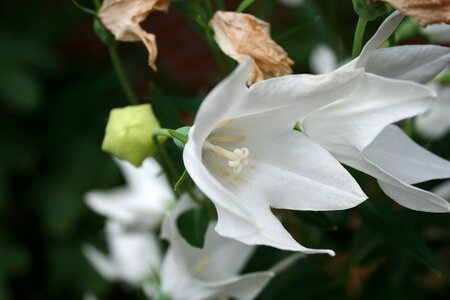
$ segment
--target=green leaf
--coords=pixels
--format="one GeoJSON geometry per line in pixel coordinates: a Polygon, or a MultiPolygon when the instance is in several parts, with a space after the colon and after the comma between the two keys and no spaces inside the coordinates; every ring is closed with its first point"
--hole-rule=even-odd
{"type": "Polygon", "coordinates": [[[72,1],[73,4],[79,9],[85,13],[91,15],[95,17],[97,17],[97,12],[94,10],[87,7],[83,6],[76,1],[72,1]]]}
{"type": "Polygon", "coordinates": [[[359,211],[365,224],[374,231],[378,233],[404,251],[417,259],[437,273],[440,273],[439,267],[431,251],[421,236],[414,229],[410,221],[403,218],[398,214],[389,211],[385,208],[374,202],[370,203],[367,200],[364,204],[359,206],[359,211]]]}
{"type": "Polygon", "coordinates": [[[324,212],[316,211],[296,211],[295,213],[298,218],[305,223],[312,226],[319,228],[323,230],[336,230],[337,226],[332,222],[324,212]]]}
{"type": "Polygon", "coordinates": [[[173,140],[176,145],[181,149],[183,149],[188,140],[188,137],[189,131],[191,127],[189,126],[185,126],[174,130],[169,130],[170,135],[173,137],[173,140]]]}
{"type": "Polygon", "coordinates": [[[241,13],[243,12],[256,1],[254,0],[243,0],[240,4],[236,10],[236,11],[241,13]]]}
{"type": "Polygon", "coordinates": [[[203,206],[199,206],[185,212],[178,217],[177,222],[178,229],[182,237],[191,245],[198,248],[203,248],[204,243],[204,239],[208,225],[209,221],[209,217],[207,209],[203,206]]]}
{"type": "Polygon", "coordinates": [[[405,18],[405,19],[398,27],[395,32],[395,35],[397,42],[401,42],[406,41],[415,37],[419,35],[421,31],[421,27],[420,24],[409,18],[405,18]]]}
{"type": "Polygon", "coordinates": [[[383,2],[377,2],[371,3],[370,4],[368,0],[352,0],[355,12],[359,15],[358,16],[367,21],[372,21],[379,17],[387,12],[387,7],[385,3],[383,2]]]}
{"type": "Polygon", "coordinates": [[[183,183],[189,176],[189,175],[186,169],[185,169],[180,177],[176,183],[174,187],[174,191],[177,191],[179,188],[183,183]]]}

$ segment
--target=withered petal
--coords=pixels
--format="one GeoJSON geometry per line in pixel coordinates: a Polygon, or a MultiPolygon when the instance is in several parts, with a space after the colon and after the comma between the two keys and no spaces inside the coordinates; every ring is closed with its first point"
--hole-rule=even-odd
{"type": "Polygon", "coordinates": [[[249,85],[264,79],[290,74],[292,73],[291,65],[294,63],[288,56],[285,50],[272,40],[270,34],[270,24],[248,14],[232,12],[217,11],[210,22],[210,26],[214,29],[214,37],[217,43],[224,53],[240,63],[248,56],[252,57],[254,61],[254,67],[248,81],[249,85]]]}
{"type": "Polygon", "coordinates": [[[423,26],[431,24],[440,23],[445,23],[450,24],[450,0],[385,0],[397,9],[406,15],[410,16],[418,22],[423,26]]]}
{"type": "Polygon", "coordinates": [[[111,31],[117,40],[122,41],[142,41],[149,52],[149,58],[148,62],[150,67],[156,71],[155,61],[157,56],[157,51],[156,40],[154,35],[143,30],[139,24],[145,20],[150,12],[155,11],[167,11],[170,4],[170,0],[104,0],[99,12],[99,16],[104,26],[111,31]]]}

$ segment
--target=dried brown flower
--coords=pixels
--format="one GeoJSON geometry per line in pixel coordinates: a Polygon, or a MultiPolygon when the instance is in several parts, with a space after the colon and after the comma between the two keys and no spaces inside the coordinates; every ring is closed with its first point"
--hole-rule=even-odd
{"type": "Polygon", "coordinates": [[[251,84],[264,79],[290,74],[293,72],[290,66],[294,63],[288,56],[285,50],[271,39],[270,32],[270,24],[248,14],[232,12],[217,11],[210,22],[210,26],[214,29],[214,37],[217,43],[224,53],[238,62],[242,62],[246,56],[252,57],[254,61],[254,67],[248,83],[251,84]]]}
{"type": "Polygon", "coordinates": [[[385,0],[397,9],[406,15],[410,16],[418,22],[423,26],[430,24],[439,23],[445,23],[450,24],[450,0],[385,0]]]}
{"type": "Polygon", "coordinates": [[[144,21],[150,12],[155,11],[167,11],[170,4],[170,0],[104,0],[99,12],[99,16],[104,26],[111,31],[117,40],[122,41],[142,41],[149,52],[149,66],[156,71],[155,61],[157,56],[157,50],[155,36],[152,34],[147,32],[141,28],[140,23],[144,21]]]}

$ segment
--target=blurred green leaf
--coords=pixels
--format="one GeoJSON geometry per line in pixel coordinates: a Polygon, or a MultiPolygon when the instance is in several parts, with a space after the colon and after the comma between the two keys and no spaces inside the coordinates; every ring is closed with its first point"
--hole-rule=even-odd
{"type": "Polygon", "coordinates": [[[177,222],[178,229],[182,237],[191,245],[198,248],[203,248],[204,244],[204,239],[208,225],[209,219],[208,211],[204,206],[199,206],[185,212],[178,217],[177,222]]]}
{"type": "Polygon", "coordinates": [[[237,12],[241,12],[241,13],[243,12],[255,2],[255,0],[243,0],[240,4],[236,10],[237,12]]]}
{"type": "Polygon", "coordinates": [[[41,103],[42,92],[39,80],[28,71],[18,68],[2,68],[0,71],[0,98],[4,105],[12,110],[20,112],[32,112],[36,111],[41,103]]]}
{"type": "Polygon", "coordinates": [[[149,86],[150,96],[150,101],[157,117],[160,123],[162,128],[177,128],[183,125],[177,109],[172,100],[170,96],[165,95],[156,85],[152,84],[149,86]]]}
{"type": "Polygon", "coordinates": [[[295,214],[298,218],[307,224],[318,228],[324,230],[334,230],[338,229],[337,227],[324,212],[316,211],[296,211],[295,214]]]}
{"type": "Polygon", "coordinates": [[[400,248],[405,252],[411,255],[423,263],[437,273],[440,273],[440,269],[431,251],[423,239],[418,232],[416,232],[410,221],[403,218],[398,214],[387,211],[387,208],[382,207],[374,201],[370,202],[366,201],[365,203],[359,206],[359,211],[365,224],[391,242],[400,248]]]}
{"type": "Polygon", "coordinates": [[[415,37],[420,33],[421,29],[421,28],[420,24],[409,18],[405,18],[405,19],[399,26],[395,31],[395,35],[397,42],[402,42],[411,39],[415,37]]]}

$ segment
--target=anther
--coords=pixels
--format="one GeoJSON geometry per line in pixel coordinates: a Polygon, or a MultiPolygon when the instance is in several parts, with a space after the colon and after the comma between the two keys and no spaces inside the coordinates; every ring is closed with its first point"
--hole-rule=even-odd
{"type": "Polygon", "coordinates": [[[205,141],[204,148],[214,151],[217,154],[229,160],[228,163],[228,167],[230,167],[233,172],[238,174],[242,171],[244,167],[248,165],[248,160],[249,152],[248,148],[236,148],[232,152],[221,147],[210,143],[209,141],[205,141]]]}

